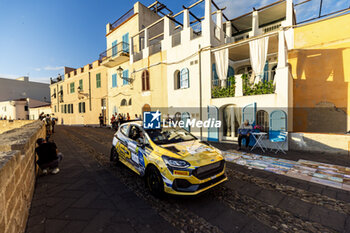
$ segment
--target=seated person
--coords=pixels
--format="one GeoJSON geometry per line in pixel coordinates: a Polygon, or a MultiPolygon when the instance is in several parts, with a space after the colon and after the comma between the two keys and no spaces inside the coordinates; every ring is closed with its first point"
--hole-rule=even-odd
{"type": "Polygon", "coordinates": [[[238,140],[239,148],[237,149],[241,150],[241,143],[243,138],[245,138],[246,142],[246,147],[247,149],[249,145],[249,141],[251,130],[252,132],[252,127],[249,123],[249,120],[245,120],[239,128],[238,131],[239,137],[238,135],[238,140]]]}
{"type": "Polygon", "coordinates": [[[136,137],[136,142],[139,144],[144,145],[145,144],[145,140],[144,136],[143,131],[139,131],[138,134],[137,139],[136,137]]]}
{"type": "Polygon", "coordinates": [[[39,158],[37,162],[37,163],[45,176],[48,172],[50,169],[52,174],[57,174],[59,171],[58,165],[60,161],[61,161],[63,157],[62,153],[58,153],[57,147],[55,143],[51,142],[47,142],[45,139],[41,138],[40,137],[37,141],[38,146],[35,150],[39,158]]]}

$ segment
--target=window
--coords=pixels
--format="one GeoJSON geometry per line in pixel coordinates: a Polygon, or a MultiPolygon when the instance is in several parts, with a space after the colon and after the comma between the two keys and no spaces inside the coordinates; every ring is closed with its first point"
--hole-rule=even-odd
{"type": "Polygon", "coordinates": [[[24,106],[24,110],[27,111],[28,111],[28,106],[26,106],[28,105],[24,106]]]}
{"type": "Polygon", "coordinates": [[[117,87],[117,74],[112,74],[112,88],[117,87]]]}
{"type": "Polygon", "coordinates": [[[113,57],[116,56],[118,51],[117,50],[117,40],[116,40],[112,42],[112,55],[113,57]]]}
{"type": "Polygon", "coordinates": [[[128,133],[128,125],[123,125],[125,126],[122,126],[120,130],[121,132],[124,136],[128,136],[127,131],[128,133]]]}
{"type": "Polygon", "coordinates": [[[127,100],[126,99],[122,99],[121,104],[121,106],[127,106],[127,100]]]}
{"type": "Polygon", "coordinates": [[[56,98],[56,88],[53,89],[53,93],[52,97],[55,98],[56,98]]]}
{"type": "Polygon", "coordinates": [[[180,88],[189,88],[189,70],[187,68],[183,68],[181,71],[180,76],[180,88]]]}
{"type": "Polygon", "coordinates": [[[74,93],[75,91],[75,85],[73,81],[71,84],[70,82],[70,93],[74,93]]]}
{"type": "Polygon", "coordinates": [[[80,91],[83,91],[83,81],[81,78],[79,81],[79,85],[80,91]]]}
{"type": "Polygon", "coordinates": [[[146,69],[144,72],[143,70],[142,77],[142,91],[149,91],[150,89],[149,77],[149,73],[146,69]]]}
{"type": "MultiPolygon", "coordinates": [[[[124,78],[129,78],[129,74],[128,70],[124,70],[122,76],[124,78]]],[[[128,85],[129,83],[127,79],[123,79],[123,85],[128,85]]]]}
{"type": "Polygon", "coordinates": [[[176,89],[180,89],[180,71],[178,70],[176,70],[174,74],[174,87],[175,91],[176,89]]]}
{"type": "Polygon", "coordinates": [[[85,102],[81,102],[78,104],[79,108],[79,113],[85,113],[85,102]]]}
{"type": "Polygon", "coordinates": [[[60,89],[60,94],[59,92],[60,96],[60,102],[63,102],[63,87],[61,84],[60,89]]]}
{"type": "Polygon", "coordinates": [[[64,113],[67,113],[67,105],[65,103],[64,108],[64,113]]]}
{"type": "Polygon", "coordinates": [[[96,75],[96,88],[100,88],[101,86],[101,74],[99,73],[97,74],[96,75]]]}
{"type": "Polygon", "coordinates": [[[122,43],[123,51],[124,52],[129,53],[129,33],[127,33],[123,35],[122,37],[123,45],[122,43]]]}
{"type": "Polygon", "coordinates": [[[75,113],[73,111],[73,104],[71,104],[71,113],[75,113]]]}
{"type": "Polygon", "coordinates": [[[259,129],[263,132],[269,132],[269,116],[267,112],[263,110],[259,110],[256,114],[256,125],[263,127],[261,128],[263,129],[259,129]]]}
{"type": "Polygon", "coordinates": [[[129,106],[133,105],[132,104],[132,99],[130,97],[129,102],[129,106]]]}
{"type": "Polygon", "coordinates": [[[68,107],[67,111],[68,109],[68,113],[71,113],[71,105],[69,103],[67,109],[68,107]]]}

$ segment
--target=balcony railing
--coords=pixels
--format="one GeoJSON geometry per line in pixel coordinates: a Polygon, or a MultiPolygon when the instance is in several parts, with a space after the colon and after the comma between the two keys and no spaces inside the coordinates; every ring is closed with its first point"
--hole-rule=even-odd
{"type": "Polygon", "coordinates": [[[212,98],[217,98],[234,97],[235,95],[235,78],[234,76],[232,77],[228,77],[226,80],[222,82],[221,80],[217,79],[213,79],[212,82],[212,98]]]}
{"type": "Polygon", "coordinates": [[[262,28],[263,32],[266,33],[278,30],[281,26],[281,22],[279,22],[277,23],[263,27],[262,28]]]}
{"type": "Polygon", "coordinates": [[[101,62],[107,59],[123,55],[125,56],[129,56],[129,43],[123,42],[121,42],[116,45],[110,48],[103,52],[99,55],[99,59],[101,62]]]}
{"type": "Polygon", "coordinates": [[[272,94],[276,91],[273,82],[273,80],[275,73],[274,71],[266,71],[265,76],[266,78],[262,80],[255,84],[250,73],[241,74],[230,77],[223,81],[216,79],[212,79],[212,98],[219,98],[236,97],[236,91],[241,93],[245,96],[254,95],[268,94],[272,94]],[[241,86],[237,86],[238,82],[241,81],[241,86]],[[238,80],[237,79],[242,79],[238,80]]]}
{"type": "Polygon", "coordinates": [[[111,26],[111,30],[112,30],[120,25],[126,20],[131,17],[134,13],[134,8],[132,8],[127,12],[114,22],[111,26]]]}

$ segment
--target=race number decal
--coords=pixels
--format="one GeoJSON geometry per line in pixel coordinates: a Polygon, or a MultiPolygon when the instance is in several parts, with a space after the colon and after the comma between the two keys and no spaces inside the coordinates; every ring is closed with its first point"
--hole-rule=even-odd
{"type": "Polygon", "coordinates": [[[135,152],[131,152],[131,158],[135,163],[139,164],[139,159],[138,154],[134,153],[135,152]]]}

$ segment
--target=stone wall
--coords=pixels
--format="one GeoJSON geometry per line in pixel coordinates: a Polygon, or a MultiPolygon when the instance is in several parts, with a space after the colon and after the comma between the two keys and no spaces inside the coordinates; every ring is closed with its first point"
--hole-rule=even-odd
{"type": "Polygon", "coordinates": [[[293,150],[307,151],[312,152],[319,152],[348,155],[350,146],[350,135],[342,134],[344,135],[337,134],[333,134],[311,133],[289,133],[289,148],[293,150]]]}
{"type": "Polygon", "coordinates": [[[21,126],[34,122],[31,120],[11,120],[13,121],[5,120],[0,120],[0,134],[4,133],[5,132],[13,129],[23,127],[21,126]]]}
{"type": "Polygon", "coordinates": [[[36,121],[18,128],[5,132],[7,133],[0,134],[0,232],[11,233],[17,233],[24,232],[28,216],[30,206],[34,190],[36,174],[35,157],[35,143],[37,138],[45,137],[45,128],[42,121],[36,121]]]}

